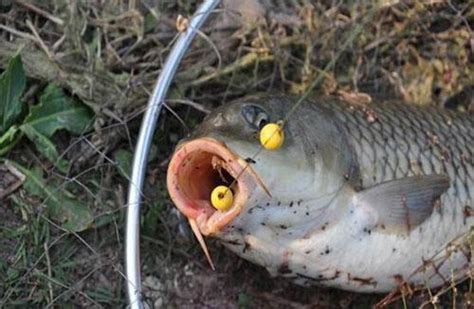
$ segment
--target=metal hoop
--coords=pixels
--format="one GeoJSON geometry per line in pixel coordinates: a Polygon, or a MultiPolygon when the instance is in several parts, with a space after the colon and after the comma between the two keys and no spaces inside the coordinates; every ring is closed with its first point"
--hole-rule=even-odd
{"type": "Polygon", "coordinates": [[[126,226],[125,235],[125,267],[127,282],[127,291],[130,308],[137,309],[143,308],[141,297],[140,249],[139,240],[141,191],[143,186],[145,171],[147,164],[147,160],[152,139],[163,103],[171,81],[183,56],[197,32],[207,18],[209,14],[218,4],[220,0],[205,0],[197,10],[190,22],[186,30],[182,32],[173,47],[163,67],[147,106],[136,145],[128,194],[126,226]]]}

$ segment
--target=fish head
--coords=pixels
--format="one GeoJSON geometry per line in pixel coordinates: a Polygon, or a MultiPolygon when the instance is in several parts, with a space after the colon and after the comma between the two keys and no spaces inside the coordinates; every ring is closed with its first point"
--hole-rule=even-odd
{"type": "Polygon", "coordinates": [[[289,112],[294,104],[291,100],[278,97],[266,97],[254,96],[221,106],[208,115],[196,129],[192,136],[180,142],[170,160],[167,177],[167,186],[171,198],[181,213],[196,225],[202,235],[215,235],[229,227],[230,223],[245,220],[246,224],[251,224],[251,220],[261,223],[263,219],[256,216],[248,216],[247,212],[252,207],[259,206],[263,207],[291,203],[312,198],[318,192],[323,195],[329,190],[331,181],[327,179],[326,164],[335,160],[333,153],[325,153],[319,145],[328,140],[327,135],[314,136],[311,123],[319,119],[307,119],[305,114],[298,113],[288,119],[289,112]],[[283,121],[284,143],[278,150],[268,150],[263,148],[258,138],[259,131],[265,123],[283,121]],[[233,191],[234,197],[232,205],[225,211],[215,209],[211,204],[210,197],[212,190],[219,185],[226,185],[233,191]]]}

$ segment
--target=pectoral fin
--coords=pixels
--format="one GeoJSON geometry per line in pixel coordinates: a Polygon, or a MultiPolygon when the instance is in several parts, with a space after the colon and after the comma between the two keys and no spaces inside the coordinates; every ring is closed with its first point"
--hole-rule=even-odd
{"type": "Polygon", "coordinates": [[[423,222],[430,216],[436,201],[450,186],[450,181],[448,177],[440,175],[431,175],[427,176],[416,176],[399,179],[382,183],[370,188],[357,193],[357,199],[359,204],[370,209],[376,216],[376,226],[389,232],[408,232],[423,222]]]}

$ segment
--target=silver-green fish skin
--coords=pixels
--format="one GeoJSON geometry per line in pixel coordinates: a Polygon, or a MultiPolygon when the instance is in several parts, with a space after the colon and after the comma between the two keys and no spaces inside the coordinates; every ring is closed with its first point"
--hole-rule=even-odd
{"type": "Polygon", "coordinates": [[[293,109],[298,98],[283,96],[253,96],[222,106],[209,115],[190,140],[209,138],[222,142],[232,152],[245,159],[260,178],[271,195],[259,186],[254,189],[242,211],[228,225],[211,235],[220,239],[224,245],[242,257],[265,267],[273,274],[290,278],[300,284],[318,284],[362,292],[387,291],[406,283],[416,287],[434,287],[462,279],[471,268],[471,249],[464,238],[473,224],[474,174],[474,120],[471,114],[458,113],[435,107],[420,107],[394,102],[353,104],[334,98],[318,98],[306,101],[293,109]],[[285,141],[283,147],[275,151],[261,150],[261,146],[255,138],[262,117],[267,121],[285,120],[285,141]]]}

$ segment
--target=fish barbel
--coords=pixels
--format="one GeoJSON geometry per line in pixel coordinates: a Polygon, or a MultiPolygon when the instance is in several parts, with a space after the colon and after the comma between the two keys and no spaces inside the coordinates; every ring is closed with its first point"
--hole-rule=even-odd
{"type": "Polygon", "coordinates": [[[352,104],[337,98],[325,97],[305,101],[293,110],[296,97],[257,95],[221,106],[208,115],[192,136],[179,143],[170,161],[167,177],[167,184],[171,199],[192,224],[204,249],[205,245],[201,235],[216,237],[227,247],[240,256],[264,267],[272,274],[290,278],[300,284],[316,284],[363,292],[387,291],[406,283],[416,287],[434,287],[464,278],[471,268],[471,249],[465,238],[474,221],[474,117],[466,113],[459,113],[436,107],[420,107],[391,101],[366,104],[352,104]],[[263,150],[257,137],[260,128],[267,123],[284,120],[285,142],[278,150],[263,150]],[[214,187],[224,184],[234,192],[233,206],[224,211],[217,210],[210,205],[209,196],[214,187]]]}

